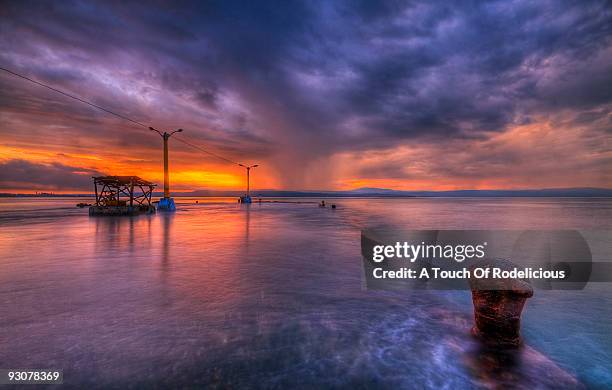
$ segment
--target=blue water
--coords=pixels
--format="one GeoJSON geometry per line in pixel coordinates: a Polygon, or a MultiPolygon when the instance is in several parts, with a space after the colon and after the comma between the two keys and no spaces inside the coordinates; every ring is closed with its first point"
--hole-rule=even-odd
{"type": "MultiPolygon", "coordinates": [[[[0,199],[0,368],[63,368],[65,387],[79,388],[134,387],[267,387],[492,388],[501,384],[473,352],[475,342],[468,333],[472,324],[472,309],[469,292],[414,291],[410,292],[367,291],[364,286],[360,248],[360,229],[382,223],[408,229],[512,229],[531,228],[612,229],[612,199],[335,199],[336,210],[318,208],[315,203],[272,203],[239,205],[232,199],[179,199],[177,213],[134,217],[88,217],[87,210],[73,207],[80,199],[0,199]]],[[[541,372],[555,366],[588,387],[604,387],[612,383],[612,285],[599,283],[578,292],[538,290],[528,302],[523,319],[523,334],[536,367],[512,368],[520,387],[552,387],[541,372]]],[[[609,255],[612,243],[604,236],[599,257],[609,255]]]]}

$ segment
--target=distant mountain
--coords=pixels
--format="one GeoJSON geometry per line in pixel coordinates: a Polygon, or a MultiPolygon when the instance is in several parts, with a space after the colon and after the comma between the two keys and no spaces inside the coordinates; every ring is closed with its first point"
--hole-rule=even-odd
{"type": "MultiPolygon", "coordinates": [[[[252,196],[257,197],[370,197],[612,197],[612,189],[594,188],[571,188],[549,189],[525,190],[464,190],[442,191],[403,191],[381,188],[364,187],[359,189],[344,191],[294,191],[272,190],[258,190],[252,191],[252,196]]],[[[239,196],[245,193],[242,191],[216,191],[206,190],[204,191],[194,191],[190,193],[184,193],[180,196],[239,196]]]]}
{"type": "Polygon", "coordinates": [[[362,194],[366,195],[371,194],[391,194],[403,192],[404,191],[398,191],[390,189],[378,188],[365,187],[357,189],[356,189],[348,191],[348,192],[356,194],[362,194]]]}
{"type": "Polygon", "coordinates": [[[559,189],[515,190],[466,190],[444,191],[401,191],[401,193],[412,196],[435,197],[612,197],[612,189],[592,188],[558,188],[559,189]]]}

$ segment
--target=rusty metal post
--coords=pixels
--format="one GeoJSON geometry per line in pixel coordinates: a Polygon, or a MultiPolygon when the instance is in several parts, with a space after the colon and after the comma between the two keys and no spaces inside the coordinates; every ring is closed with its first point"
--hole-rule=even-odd
{"type": "Polygon", "coordinates": [[[134,183],[133,178],[130,183],[130,207],[133,207],[134,193],[134,183]]]}
{"type": "Polygon", "coordinates": [[[99,206],[99,199],[97,183],[97,179],[95,177],[94,180],[94,184],[96,200],[96,205],[99,206]]]}
{"type": "Polygon", "coordinates": [[[168,140],[170,136],[171,135],[166,132],[165,131],[163,135],[164,145],[164,195],[165,199],[170,197],[169,190],[169,179],[168,156],[168,140]]]}

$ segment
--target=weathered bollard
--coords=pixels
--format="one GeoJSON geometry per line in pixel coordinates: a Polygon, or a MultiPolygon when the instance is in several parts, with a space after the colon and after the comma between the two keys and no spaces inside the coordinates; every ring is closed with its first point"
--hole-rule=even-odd
{"type": "MultiPolygon", "coordinates": [[[[520,279],[510,279],[476,278],[472,277],[469,282],[472,293],[472,298],[474,309],[475,324],[471,332],[488,345],[509,348],[515,348],[521,345],[520,329],[521,315],[526,300],[533,296],[533,290],[528,281],[520,279]]],[[[513,270],[516,266],[507,260],[484,260],[470,266],[472,271],[477,268],[499,268],[503,270],[513,270]]]]}

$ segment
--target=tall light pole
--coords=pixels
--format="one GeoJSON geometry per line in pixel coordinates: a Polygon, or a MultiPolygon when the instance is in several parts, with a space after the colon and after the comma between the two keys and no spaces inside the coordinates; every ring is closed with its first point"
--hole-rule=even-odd
{"type": "Polygon", "coordinates": [[[252,166],[248,166],[241,164],[237,164],[240,166],[245,168],[247,173],[247,192],[246,196],[241,198],[242,203],[251,203],[250,192],[250,172],[251,168],[259,167],[258,166],[258,164],[250,165],[252,166]]]}
{"type": "Polygon", "coordinates": [[[149,130],[157,132],[163,139],[164,153],[164,198],[162,198],[158,204],[158,209],[165,210],[174,211],[175,207],[174,202],[172,198],[170,198],[169,186],[168,149],[168,140],[173,134],[184,131],[182,129],[178,129],[173,131],[169,133],[164,131],[163,133],[153,127],[149,127],[149,130]]]}

